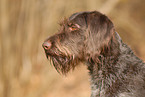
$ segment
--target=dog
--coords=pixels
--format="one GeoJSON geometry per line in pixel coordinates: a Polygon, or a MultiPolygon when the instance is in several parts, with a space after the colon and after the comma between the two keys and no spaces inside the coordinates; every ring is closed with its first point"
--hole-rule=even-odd
{"type": "Polygon", "coordinates": [[[111,20],[105,15],[97,11],[91,11],[89,12],[80,12],[72,14],[68,19],[64,19],[64,21],[60,23],[60,28],[59,33],[55,34],[44,41],[43,46],[44,49],[47,57],[52,63],[57,71],[62,74],[66,75],[70,70],[74,70],[77,65],[81,62],[83,62],[87,64],[87,68],[88,68],[91,81],[91,97],[145,97],[145,63],[135,55],[131,49],[124,43],[119,35],[115,30],[114,26],[111,20]]]}

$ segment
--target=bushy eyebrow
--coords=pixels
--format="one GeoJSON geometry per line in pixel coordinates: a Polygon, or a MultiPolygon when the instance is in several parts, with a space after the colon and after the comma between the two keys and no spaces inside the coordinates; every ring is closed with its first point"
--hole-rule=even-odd
{"type": "Polygon", "coordinates": [[[68,20],[65,18],[61,20],[61,22],[60,20],[58,24],[61,26],[63,26],[67,24],[68,24],[68,20]]]}
{"type": "Polygon", "coordinates": [[[80,30],[80,25],[76,23],[72,20],[70,20],[66,18],[65,18],[59,22],[60,28],[59,27],[58,32],[61,32],[59,33],[66,31],[67,30],[74,31],[74,28],[76,30],[80,30]]]}
{"type": "Polygon", "coordinates": [[[63,20],[59,22],[59,25],[64,27],[68,26],[67,27],[75,26],[74,25],[79,28],[80,26],[77,24],[73,22],[68,20],[69,19],[64,18],[63,20]]]}

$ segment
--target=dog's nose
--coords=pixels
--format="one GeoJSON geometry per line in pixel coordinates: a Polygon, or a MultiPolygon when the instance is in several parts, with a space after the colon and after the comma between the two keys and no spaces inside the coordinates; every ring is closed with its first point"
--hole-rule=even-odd
{"type": "Polygon", "coordinates": [[[50,41],[47,41],[42,44],[44,45],[42,45],[45,50],[49,50],[50,49],[52,45],[50,41]]]}

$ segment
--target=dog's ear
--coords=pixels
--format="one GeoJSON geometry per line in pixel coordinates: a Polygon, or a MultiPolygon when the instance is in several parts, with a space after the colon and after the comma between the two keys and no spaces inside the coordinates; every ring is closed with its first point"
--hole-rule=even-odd
{"type": "Polygon", "coordinates": [[[99,55],[104,46],[107,46],[114,32],[115,32],[114,29],[113,22],[112,24],[111,20],[108,19],[108,17],[98,12],[94,12],[90,13],[87,17],[87,27],[88,25],[86,32],[86,50],[87,55],[94,57],[99,55]]]}

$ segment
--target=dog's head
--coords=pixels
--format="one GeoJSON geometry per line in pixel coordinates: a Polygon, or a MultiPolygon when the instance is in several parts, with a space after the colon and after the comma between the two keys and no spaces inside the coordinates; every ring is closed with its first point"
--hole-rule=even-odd
{"type": "Polygon", "coordinates": [[[52,36],[46,40],[43,44],[44,49],[47,57],[49,57],[52,61],[54,66],[58,72],[62,72],[63,74],[67,73],[70,69],[74,69],[74,68],[78,63],[79,62],[84,61],[88,58],[86,57],[96,57],[100,54],[102,49],[106,46],[107,46],[114,32],[114,29],[113,24],[108,18],[108,17],[96,11],[92,11],[94,12],[84,12],[76,13],[72,15],[67,19],[66,19],[59,25],[61,26],[59,32],[53,36],[52,36]]]}
{"type": "Polygon", "coordinates": [[[85,12],[77,13],[71,16],[70,19],[72,21],[74,21],[74,23],[80,26],[80,27],[83,31],[83,35],[85,35],[84,46],[85,52],[84,52],[86,56],[91,57],[95,57],[95,56],[97,57],[101,52],[103,48],[104,50],[104,47],[108,46],[108,44],[114,33],[115,32],[113,24],[109,18],[103,14],[99,13],[101,12],[94,11],[92,12],[85,12]]]}

